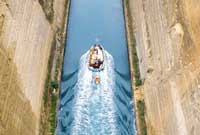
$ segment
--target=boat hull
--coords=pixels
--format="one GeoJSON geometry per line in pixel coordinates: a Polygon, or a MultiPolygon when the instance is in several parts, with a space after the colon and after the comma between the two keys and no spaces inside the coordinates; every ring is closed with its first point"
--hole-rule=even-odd
{"type": "Polygon", "coordinates": [[[88,66],[89,70],[93,71],[94,72],[99,72],[103,70],[105,65],[104,64],[104,58],[105,56],[103,47],[100,45],[93,45],[90,49],[89,55],[88,58],[88,66]]]}

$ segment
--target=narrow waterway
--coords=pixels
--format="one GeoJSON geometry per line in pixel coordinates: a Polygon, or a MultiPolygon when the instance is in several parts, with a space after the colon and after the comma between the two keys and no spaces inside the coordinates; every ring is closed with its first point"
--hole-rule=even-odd
{"type": "Polygon", "coordinates": [[[59,110],[58,117],[57,129],[56,131],[57,135],[134,135],[135,131],[133,103],[131,87],[130,73],[129,69],[128,56],[123,9],[122,0],[71,0],[70,10],[65,52],[62,78],[59,110]],[[88,51],[92,45],[97,43],[101,44],[105,50],[105,67],[103,71],[99,72],[99,75],[101,79],[101,83],[97,86],[94,82],[94,73],[88,69],[88,51]]]}

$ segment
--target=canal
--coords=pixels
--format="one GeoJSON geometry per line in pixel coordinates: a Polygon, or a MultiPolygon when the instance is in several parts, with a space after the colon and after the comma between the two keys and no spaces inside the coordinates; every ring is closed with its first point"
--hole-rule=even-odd
{"type": "Polygon", "coordinates": [[[129,68],[127,44],[122,0],[71,0],[69,18],[65,51],[63,69],[61,83],[60,101],[56,134],[59,135],[132,135],[136,134],[135,129],[135,123],[133,101],[133,97],[131,87],[130,72],[129,68]],[[93,84],[93,73],[87,68],[88,51],[92,45],[97,43],[101,44],[105,50],[105,69],[100,74],[101,81],[100,85],[93,84]]]}

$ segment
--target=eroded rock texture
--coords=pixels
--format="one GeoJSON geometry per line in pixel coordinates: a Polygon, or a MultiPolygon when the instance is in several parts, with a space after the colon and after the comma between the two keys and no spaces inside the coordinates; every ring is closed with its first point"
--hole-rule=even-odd
{"type": "Polygon", "coordinates": [[[41,5],[38,0],[0,0],[0,135],[33,135],[38,134],[41,104],[45,81],[49,56],[52,44],[53,36],[61,27],[63,23],[65,6],[66,0],[52,0],[49,12],[43,7],[41,5]],[[46,16],[46,14],[53,14],[51,23],[46,16]]]}
{"type": "Polygon", "coordinates": [[[26,97],[24,95],[21,90],[21,84],[19,81],[17,73],[15,64],[13,62],[10,54],[4,49],[0,45],[0,98],[0,134],[3,135],[35,135],[36,118],[32,110],[30,103],[26,97]]]}
{"type": "Polygon", "coordinates": [[[144,92],[147,111],[147,121],[149,134],[154,135],[200,135],[200,58],[200,13],[200,0],[129,0],[130,5],[134,22],[134,28],[137,44],[137,50],[139,58],[141,75],[144,80],[144,92]],[[150,70],[153,72],[148,72],[150,70]]]}

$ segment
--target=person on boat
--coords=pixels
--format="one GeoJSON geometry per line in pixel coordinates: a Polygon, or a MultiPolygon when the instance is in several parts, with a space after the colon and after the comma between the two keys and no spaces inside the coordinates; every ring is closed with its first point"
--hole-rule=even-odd
{"type": "Polygon", "coordinates": [[[91,51],[90,59],[89,66],[93,67],[94,68],[100,68],[100,67],[103,63],[103,58],[102,47],[101,46],[96,44],[97,45],[94,45],[93,49],[92,47],[90,51],[91,51]]]}

